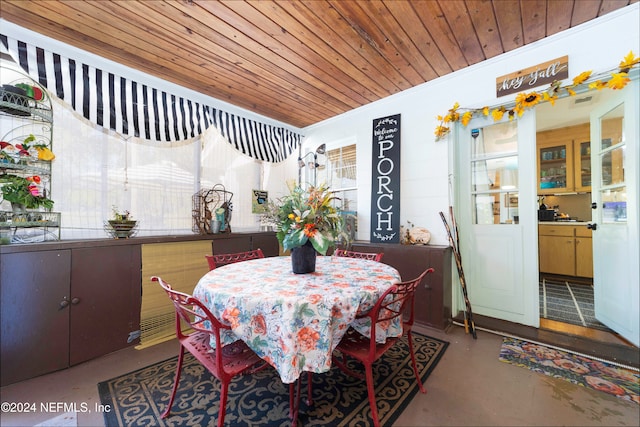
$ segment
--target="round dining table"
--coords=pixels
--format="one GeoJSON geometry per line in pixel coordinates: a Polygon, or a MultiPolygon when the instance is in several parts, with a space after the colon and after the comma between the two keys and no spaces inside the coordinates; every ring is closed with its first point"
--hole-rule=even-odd
{"type": "MultiPolygon", "coordinates": [[[[223,345],[241,339],[262,358],[276,369],[284,383],[294,383],[303,371],[320,373],[330,370],[332,352],[350,326],[362,333],[369,333],[367,319],[356,319],[356,315],[370,310],[382,294],[390,287],[401,280],[399,272],[391,266],[376,261],[334,256],[317,256],[315,273],[293,274],[290,257],[280,256],[245,261],[223,266],[210,271],[200,279],[192,294],[201,300],[217,318],[231,326],[231,330],[223,336],[223,345]]],[[[376,339],[383,342],[388,337],[396,337],[402,334],[402,323],[398,321],[376,329],[376,339]]]]}

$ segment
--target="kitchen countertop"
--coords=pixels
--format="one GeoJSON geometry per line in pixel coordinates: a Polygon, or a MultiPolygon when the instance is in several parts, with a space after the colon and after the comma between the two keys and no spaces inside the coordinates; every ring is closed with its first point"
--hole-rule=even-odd
{"type": "Polygon", "coordinates": [[[590,224],[590,221],[539,221],[538,224],[541,225],[558,225],[577,226],[590,224]]]}

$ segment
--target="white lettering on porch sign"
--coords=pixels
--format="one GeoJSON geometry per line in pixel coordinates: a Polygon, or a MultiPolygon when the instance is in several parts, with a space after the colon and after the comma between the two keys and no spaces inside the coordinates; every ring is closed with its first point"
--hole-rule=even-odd
{"type": "Polygon", "coordinates": [[[400,114],[373,120],[372,173],[371,223],[370,242],[398,243],[400,236],[399,202],[400,198],[400,114]]]}
{"type": "Polygon", "coordinates": [[[561,81],[568,78],[568,56],[563,56],[522,70],[496,78],[496,92],[498,98],[512,93],[527,91],[533,88],[553,83],[555,81],[561,81]]]}

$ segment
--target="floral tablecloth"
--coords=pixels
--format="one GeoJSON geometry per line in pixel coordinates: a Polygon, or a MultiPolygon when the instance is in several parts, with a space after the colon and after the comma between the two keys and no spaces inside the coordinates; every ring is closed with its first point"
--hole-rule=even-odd
{"type": "MultiPolygon", "coordinates": [[[[400,275],[396,269],[380,262],[350,258],[326,256],[317,256],[316,272],[307,274],[293,274],[290,257],[272,257],[231,264],[212,270],[200,279],[193,294],[203,301],[216,316],[232,326],[232,333],[222,338],[226,344],[239,338],[246,342],[257,354],[277,369],[284,383],[292,383],[305,371],[321,373],[329,370],[331,366],[331,354],[351,324],[365,334],[368,326],[354,323],[356,314],[370,310],[382,293],[392,285],[400,281],[400,275]]],[[[402,335],[402,325],[397,322],[376,331],[377,339],[383,341],[388,337],[402,335]]]]}

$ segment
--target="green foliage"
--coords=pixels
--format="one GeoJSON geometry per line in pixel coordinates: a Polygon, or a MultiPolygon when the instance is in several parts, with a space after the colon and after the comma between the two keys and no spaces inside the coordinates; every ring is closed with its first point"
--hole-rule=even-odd
{"type": "Polygon", "coordinates": [[[297,186],[291,190],[290,194],[282,198],[275,213],[278,225],[277,238],[285,250],[291,249],[305,245],[309,240],[317,252],[325,255],[328,249],[334,245],[337,237],[348,237],[343,233],[344,219],[338,209],[332,206],[332,201],[336,199],[326,186],[310,187],[307,191],[297,186]]]}
{"type": "Polygon", "coordinates": [[[35,209],[41,206],[47,209],[52,209],[54,202],[33,190],[34,186],[34,181],[41,179],[36,176],[26,178],[15,175],[3,175],[0,179],[0,189],[4,200],[14,203],[23,205],[28,209],[35,209]]]}

